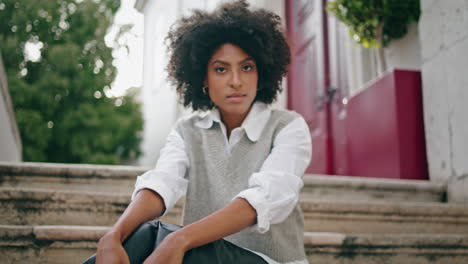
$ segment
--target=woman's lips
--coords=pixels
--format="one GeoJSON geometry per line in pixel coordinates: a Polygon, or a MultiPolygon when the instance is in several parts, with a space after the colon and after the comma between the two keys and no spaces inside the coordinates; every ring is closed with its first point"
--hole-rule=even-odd
{"type": "Polygon", "coordinates": [[[228,102],[233,103],[241,103],[244,99],[247,96],[244,94],[234,94],[227,96],[227,98],[228,102]]]}

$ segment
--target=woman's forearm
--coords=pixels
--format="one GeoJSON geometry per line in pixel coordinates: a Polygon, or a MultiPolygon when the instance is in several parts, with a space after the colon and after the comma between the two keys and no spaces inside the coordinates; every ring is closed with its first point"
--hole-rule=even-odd
{"type": "Polygon", "coordinates": [[[119,237],[120,241],[123,242],[137,227],[143,223],[154,219],[162,215],[165,210],[165,206],[163,200],[160,195],[155,192],[148,189],[143,189],[137,193],[134,200],[131,202],[124,212],[120,217],[113,227],[111,231],[112,232],[119,237]]]}
{"type": "Polygon", "coordinates": [[[206,217],[179,230],[173,234],[178,238],[174,240],[177,241],[183,245],[185,251],[204,245],[227,236],[238,232],[256,223],[257,215],[255,210],[244,198],[238,198],[223,208],[206,217]]]}

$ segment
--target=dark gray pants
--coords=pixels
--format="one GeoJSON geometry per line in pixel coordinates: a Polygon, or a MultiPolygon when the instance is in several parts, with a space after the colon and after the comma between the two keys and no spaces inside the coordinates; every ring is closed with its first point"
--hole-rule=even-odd
{"type": "MultiPolygon", "coordinates": [[[[184,257],[183,264],[215,264],[217,263],[228,264],[240,263],[245,264],[266,264],[267,262],[257,255],[247,250],[233,244],[225,240],[219,240],[208,244],[188,251],[184,257]]],[[[167,235],[181,228],[176,225],[164,223],[157,221],[151,221],[142,225],[125,241],[123,245],[129,257],[131,264],[142,263],[148,257],[167,235]]],[[[83,264],[95,264],[95,255],[86,260],[83,264]]]]}

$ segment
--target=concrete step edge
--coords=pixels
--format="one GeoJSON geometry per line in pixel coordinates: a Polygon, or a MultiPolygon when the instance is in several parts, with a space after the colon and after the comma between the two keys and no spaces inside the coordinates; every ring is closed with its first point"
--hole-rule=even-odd
{"type": "Polygon", "coordinates": [[[36,240],[48,240],[71,241],[96,241],[111,229],[111,227],[101,226],[84,226],[62,225],[35,225],[31,226],[11,225],[0,225],[0,240],[10,240],[21,239],[25,237],[33,238],[36,240]]]}
{"type": "MultiPolygon", "coordinates": [[[[0,176],[42,176],[68,178],[96,178],[133,180],[138,176],[149,170],[151,168],[144,167],[113,165],[72,164],[52,163],[20,162],[8,162],[0,161],[0,176]]],[[[414,180],[406,180],[344,176],[309,174],[304,175],[304,182],[305,186],[321,186],[336,187],[359,189],[369,189],[389,191],[393,190],[400,191],[417,191],[434,192],[438,193],[446,191],[447,187],[446,183],[433,183],[428,181],[414,180]]]]}
{"type": "Polygon", "coordinates": [[[448,234],[362,234],[323,232],[304,232],[304,244],[307,246],[337,246],[354,247],[358,246],[365,247],[427,247],[441,248],[440,249],[453,247],[460,248],[468,248],[468,235],[448,234]]]}
{"type": "Polygon", "coordinates": [[[82,203],[87,201],[92,203],[96,202],[111,203],[123,203],[128,204],[130,201],[130,197],[131,193],[118,193],[96,192],[68,191],[40,189],[39,188],[7,187],[0,187],[0,200],[16,200],[41,201],[57,201],[55,202],[63,201],[70,202],[78,200],[82,203]]]}
{"type": "MultiPolygon", "coordinates": [[[[427,247],[432,246],[440,248],[454,246],[468,248],[468,234],[464,235],[454,234],[361,234],[325,232],[304,232],[304,242],[306,246],[394,246],[425,246],[427,247]]],[[[65,225],[36,225],[32,226],[10,225],[0,225],[0,240],[6,240],[23,239],[27,237],[33,238],[37,240],[44,240],[49,241],[53,240],[66,241],[97,241],[106,233],[110,231],[111,227],[105,226],[87,226],[65,225]]]]}
{"type": "Polygon", "coordinates": [[[462,204],[443,203],[435,202],[395,202],[373,201],[354,201],[336,200],[306,199],[300,201],[301,207],[304,213],[311,212],[330,212],[330,211],[347,214],[370,214],[393,215],[431,216],[446,217],[468,218],[468,205],[462,204]]]}
{"type": "MultiPolygon", "coordinates": [[[[432,202],[414,202],[410,203],[396,202],[368,201],[353,201],[333,200],[307,199],[300,202],[304,213],[311,212],[333,212],[349,214],[353,213],[362,214],[401,215],[423,216],[456,217],[462,219],[468,218],[468,205],[432,202]]],[[[42,189],[12,188],[8,187],[0,187],[0,200],[9,201],[18,200],[44,202],[42,201],[70,202],[76,201],[81,204],[86,203],[110,203],[127,204],[131,201],[129,193],[123,194],[92,192],[54,191],[42,189]]],[[[179,201],[177,205],[181,207],[183,203],[179,201]]],[[[65,209],[68,204],[64,204],[65,209]]]]}
{"type": "Polygon", "coordinates": [[[329,175],[307,174],[303,177],[305,186],[325,186],[339,188],[349,188],[362,190],[369,189],[373,189],[387,191],[420,191],[442,193],[447,191],[447,183],[434,183],[429,181],[419,180],[405,180],[397,179],[377,178],[363,177],[345,176],[329,175]]]}
{"type": "Polygon", "coordinates": [[[61,177],[78,178],[97,178],[134,179],[139,175],[149,170],[149,168],[132,166],[114,165],[103,165],[81,164],[46,163],[26,162],[8,162],[0,161],[0,175],[12,176],[16,175],[61,177]]]}

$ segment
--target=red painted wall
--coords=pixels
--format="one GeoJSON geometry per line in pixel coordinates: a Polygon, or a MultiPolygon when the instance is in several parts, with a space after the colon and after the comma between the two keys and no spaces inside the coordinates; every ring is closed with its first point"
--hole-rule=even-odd
{"type": "Polygon", "coordinates": [[[428,179],[422,107],[421,78],[420,72],[414,71],[395,70],[388,73],[364,90],[350,99],[347,108],[347,116],[346,120],[348,151],[348,175],[370,177],[398,178],[403,179],[428,179]]]}

